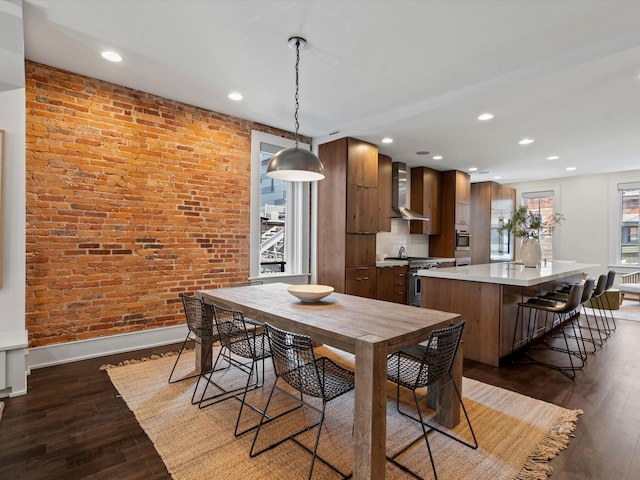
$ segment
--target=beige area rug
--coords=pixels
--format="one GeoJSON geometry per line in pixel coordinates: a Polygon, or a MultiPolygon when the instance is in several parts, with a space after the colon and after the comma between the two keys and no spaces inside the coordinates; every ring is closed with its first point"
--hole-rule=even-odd
{"type": "Polygon", "coordinates": [[[4,402],[0,402],[0,422],[2,419],[2,417],[5,405],[4,402]]]}
{"type": "MultiPolygon", "coordinates": [[[[105,367],[113,383],[154,445],[174,479],[306,479],[311,456],[293,442],[287,442],[253,459],[248,454],[253,437],[253,432],[235,439],[233,432],[240,402],[231,399],[200,410],[189,402],[196,379],[187,380],[169,385],[166,381],[176,356],[166,356],[145,361],[105,367]]],[[[463,382],[463,395],[480,447],[474,451],[435,432],[429,437],[440,479],[545,479],[551,474],[550,460],[567,446],[581,411],[569,410],[506,390],[465,378],[463,382]]],[[[318,453],[345,472],[350,472],[353,458],[352,434],[353,396],[348,394],[329,403],[318,453]]],[[[397,414],[394,399],[389,399],[387,411],[387,452],[391,453],[421,434],[418,424],[397,414]]],[[[302,412],[271,422],[261,433],[258,445],[266,445],[289,428],[297,428],[318,418],[318,414],[308,408],[302,412]]],[[[425,443],[420,442],[400,459],[425,478],[433,478],[425,443]]],[[[268,361],[267,385],[250,393],[249,402],[263,407],[273,379],[268,361]]],[[[337,475],[320,462],[316,462],[313,479],[335,479],[337,475]]],[[[387,461],[387,479],[412,478],[387,461]]],[[[182,373],[185,377],[194,366],[193,352],[181,358],[182,373]]],[[[260,417],[251,410],[242,419],[242,425],[256,424],[260,417]]],[[[282,408],[291,399],[276,389],[276,405],[282,408]]],[[[219,384],[228,385],[239,379],[228,372],[220,377],[219,384]]],[[[465,438],[470,438],[464,418],[455,431],[465,438]]],[[[338,352],[320,346],[321,354],[336,357],[338,352]]],[[[309,445],[313,445],[315,429],[302,439],[309,445]]],[[[351,359],[343,354],[337,359],[342,363],[349,363],[351,359]]],[[[395,387],[390,384],[389,395],[395,395],[395,387]]]]}

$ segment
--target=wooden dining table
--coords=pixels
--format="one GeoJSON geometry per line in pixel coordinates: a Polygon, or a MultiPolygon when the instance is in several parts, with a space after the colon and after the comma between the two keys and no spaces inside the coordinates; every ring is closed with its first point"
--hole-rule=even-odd
{"type": "MultiPolygon", "coordinates": [[[[285,283],[273,283],[261,285],[205,290],[196,293],[206,303],[239,310],[247,316],[259,321],[267,322],[279,328],[307,335],[316,343],[328,345],[353,354],[355,358],[354,441],[353,478],[357,480],[384,479],[386,458],[387,355],[426,340],[431,330],[452,325],[460,318],[458,314],[404,305],[338,293],[333,293],[316,303],[303,303],[289,293],[285,283]]],[[[436,420],[450,429],[458,423],[460,407],[454,388],[450,385],[429,390],[428,405],[436,409],[436,420]]],[[[459,350],[453,372],[454,379],[460,388],[462,375],[462,351],[459,350]]],[[[201,351],[197,358],[204,358],[201,351]]]]}

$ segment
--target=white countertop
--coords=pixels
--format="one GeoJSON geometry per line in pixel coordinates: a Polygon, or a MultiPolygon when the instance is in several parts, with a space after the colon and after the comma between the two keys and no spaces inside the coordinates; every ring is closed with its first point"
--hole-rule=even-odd
{"type": "Polygon", "coordinates": [[[427,270],[419,270],[416,274],[426,277],[470,281],[518,286],[531,286],[555,280],[582,273],[600,265],[595,264],[584,264],[572,262],[548,262],[536,268],[530,268],[511,262],[502,262],[498,263],[483,264],[427,270]]]}
{"type": "Polygon", "coordinates": [[[376,261],[376,267],[385,267],[400,266],[404,266],[408,265],[408,261],[406,260],[384,260],[382,261],[376,261]]]}
{"type": "MultiPolygon", "coordinates": [[[[408,265],[408,260],[394,259],[389,259],[385,258],[384,260],[380,261],[376,261],[376,267],[387,267],[408,265]]],[[[430,257],[428,262],[437,264],[449,262],[455,262],[455,258],[434,257],[430,257]]]]}

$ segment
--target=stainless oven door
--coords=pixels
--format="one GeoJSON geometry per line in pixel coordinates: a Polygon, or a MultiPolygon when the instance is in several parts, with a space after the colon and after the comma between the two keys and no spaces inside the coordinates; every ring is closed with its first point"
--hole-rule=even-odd
{"type": "Polygon", "coordinates": [[[413,271],[409,271],[408,278],[408,304],[414,306],[420,306],[421,280],[421,276],[417,274],[417,270],[413,271]]]}

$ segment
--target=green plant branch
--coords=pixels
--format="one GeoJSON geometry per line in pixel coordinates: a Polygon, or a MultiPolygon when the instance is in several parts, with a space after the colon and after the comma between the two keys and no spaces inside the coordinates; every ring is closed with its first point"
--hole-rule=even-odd
{"type": "Polygon", "coordinates": [[[554,231],[555,225],[563,223],[564,217],[561,213],[555,213],[548,222],[544,222],[541,214],[528,211],[526,206],[524,204],[516,210],[511,218],[503,226],[498,229],[500,232],[507,231],[511,233],[516,238],[532,238],[538,240],[541,228],[550,231],[554,231]]]}

